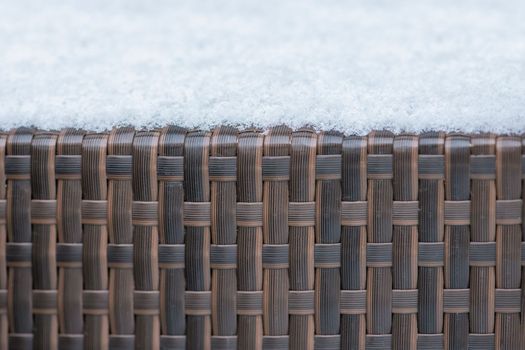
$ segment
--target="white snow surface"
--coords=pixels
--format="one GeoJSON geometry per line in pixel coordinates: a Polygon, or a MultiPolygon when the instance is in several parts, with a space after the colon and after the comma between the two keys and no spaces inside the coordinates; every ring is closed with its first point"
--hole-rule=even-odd
{"type": "Polygon", "coordinates": [[[241,128],[255,126],[264,128],[284,122],[294,128],[306,125],[325,130],[334,128],[347,133],[364,133],[374,129],[415,132],[433,129],[470,132],[487,131],[506,133],[525,132],[525,1],[521,0],[352,1],[320,0],[182,0],[172,1],[100,0],[80,1],[0,0],[0,128],[5,130],[16,126],[33,126],[45,129],[76,127],[100,131],[119,125],[133,125],[138,128],[175,124],[191,128],[207,129],[220,124],[232,124],[241,128]]]}

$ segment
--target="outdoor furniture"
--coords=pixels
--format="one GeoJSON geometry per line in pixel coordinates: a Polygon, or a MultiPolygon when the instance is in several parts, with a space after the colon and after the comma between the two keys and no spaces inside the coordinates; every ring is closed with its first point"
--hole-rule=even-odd
{"type": "Polygon", "coordinates": [[[172,126],[152,131],[119,128],[107,133],[92,133],[69,129],[52,133],[20,128],[0,136],[0,210],[0,349],[133,349],[315,349],[468,349],[518,349],[525,344],[525,239],[523,227],[522,183],[525,171],[525,138],[520,136],[443,134],[438,132],[396,135],[380,130],[363,137],[283,127],[242,131],[226,126],[210,131],[191,131],[172,126]]]}

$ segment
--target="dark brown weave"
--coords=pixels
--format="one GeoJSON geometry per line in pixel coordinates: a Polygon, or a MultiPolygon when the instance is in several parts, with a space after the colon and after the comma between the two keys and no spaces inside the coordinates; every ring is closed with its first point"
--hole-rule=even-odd
{"type": "Polygon", "coordinates": [[[522,199],[525,194],[525,137],[434,133],[397,135],[382,131],[363,136],[346,136],[337,132],[318,133],[306,127],[295,131],[283,126],[264,131],[221,127],[211,131],[189,131],[173,126],[148,132],[123,127],[102,135],[67,129],[55,134],[23,128],[0,136],[0,228],[0,349],[450,349],[525,349],[525,236],[522,199]]]}

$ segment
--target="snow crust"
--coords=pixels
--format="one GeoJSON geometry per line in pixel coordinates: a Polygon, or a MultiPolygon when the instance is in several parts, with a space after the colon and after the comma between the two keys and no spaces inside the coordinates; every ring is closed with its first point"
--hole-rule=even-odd
{"type": "Polygon", "coordinates": [[[170,124],[207,129],[219,124],[265,127],[283,123],[296,127],[308,125],[321,129],[336,129],[349,133],[365,133],[372,129],[417,132],[432,129],[459,131],[525,132],[525,2],[521,0],[497,1],[477,0],[403,1],[237,0],[119,1],[111,0],[72,1],[0,0],[0,129],[31,125],[45,129],[68,127],[102,130],[119,125],[133,125],[139,128],[170,124]]]}

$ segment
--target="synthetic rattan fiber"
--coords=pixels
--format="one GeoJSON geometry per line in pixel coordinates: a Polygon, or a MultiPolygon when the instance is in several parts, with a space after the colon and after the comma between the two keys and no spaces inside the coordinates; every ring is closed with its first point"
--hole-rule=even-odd
{"type": "Polygon", "coordinates": [[[317,133],[309,129],[294,131],[282,126],[263,132],[220,127],[211,132],[187,131],[173,126],[147,132],[122,127],[102,135],[67,129],[55,134],[20,128],[0,137],[0,209],[0,349],[445,349],[523,349],[525,342],[525,242],[523,226],[522,183],[525,176],[525,139],[516,136],[443,134],[399,135],[378,131],[365,136],[345,136],[336,132],[317,133]]]}

